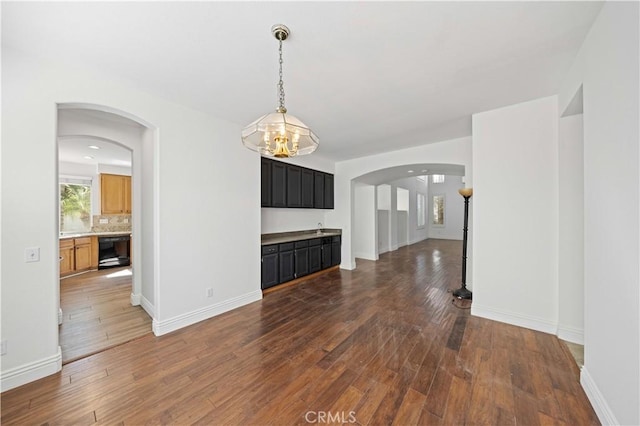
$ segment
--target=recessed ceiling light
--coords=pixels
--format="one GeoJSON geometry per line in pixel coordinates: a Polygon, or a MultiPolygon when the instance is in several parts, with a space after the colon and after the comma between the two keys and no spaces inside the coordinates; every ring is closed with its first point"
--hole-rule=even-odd
{"type": "Polygon", "coordinates": [[[84,156],[85,159],[90,159],[90,160],[95,158],[91,156],[86,155],[88,156],[84,156]]]}
{"type": "Polygon", "coordinates": [[[408,170],[408,173],[412,173],[415,171],[411,170],[408,170]]]}
{"type": "Polygon", "coordinates": [[[98,150],[102,148],[100,147],[95,145],[91,145],[87,147],[91,149],[98,150]]]}

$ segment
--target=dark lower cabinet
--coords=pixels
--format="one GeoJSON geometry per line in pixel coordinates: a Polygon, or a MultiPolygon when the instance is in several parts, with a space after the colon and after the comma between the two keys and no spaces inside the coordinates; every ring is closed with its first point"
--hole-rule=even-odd
{"type": "Polygon", "coordinates": [[[332,245],[331,238],[322,238],[322,270],[332,266],[332,245]]]}
{"type": "Polygon", "coordinates": [[[331,262],[332,266],[339,265],[341,262],[341,237],[339,236],[336,236],[332,237],[332,244],[331,242],[332,250],[331,249],[332,256],[332,260],[331,262]]]}
{"type": "Polygon", "coordinates": [[[341,252],[341,236],[333,236],[303,240],[292,242],[262,246],[262,269],[261,286],[263,290],[307,275],[340,264],[341,252]]]}
{"type": "Polygon", "coordinates": [[[280,283],[293,280],[295,277],[294,247],[294,243],[292,243],[279,244],[279,273],[280,283]]]}
{"type": "Polygon", "coordinates": [[[320,238],[309,240],[308,256],[309,254],[309,273],[313,273],[322,270],[322,242],[320,238]]]}
{"type": "Polygon", "coordinates": [[[309,262],[308,245],[308,241],[307,240],[303,241],[295,242],[294,258],[295,256],[295,278],[299,278],[305,276],[309,274],[309,262]]]}
{"type": "Polygon", "coordinates": [[[280,283],[279,271],[278,250],[277,245],[272,245],[262,247],[262,277],[261,288],[264,289],[274,286],[280,283]]]}

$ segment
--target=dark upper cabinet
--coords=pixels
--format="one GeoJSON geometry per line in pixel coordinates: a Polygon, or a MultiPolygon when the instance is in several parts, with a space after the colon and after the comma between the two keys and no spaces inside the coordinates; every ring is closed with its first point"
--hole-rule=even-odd
{"type": "Polygon", "coordinates": [[[272,205],[271,196],[272,191],[271,170],[271,164],[272,162],[265,158],[261,158],[261,207],[269,207],[272,205]]]}
{"type": "Polygon", "coordinates": [[[325,174],[321,172],[314,171],[314,208],[318,208],[320,209],[324,208],[324,194],[325,174]]]}
{"type": "Polygon", "coordinates": [[[272,161],[271,168],[271,180],[272,184],[271,197],[271,207],[287,207],[287,168],[286,164],[272,161]]]}
{"type": "Polygon", "coordinates": [[[330,174],[324,174],[324,209],[334,209],[334,176],[330,174]]]}
{"type": "Polygon", "coordinates": [[[306,208],[314,208],[314,171],[307,169],[301,169],[301,207],[306,208]]]}
{"type": "Polygon", "coordinates": [[[334,209],[334,175],[298,166],[291,165],[266,158],[261,158],[261,207],[270,207],[308,208],[327,209],[334,209]]]}
{"type": "Polygon", "coordinates": [[[302,206],[301,195],[301,167],[288,165],[287,168],[287,207],[298,208],[302,206]]]}

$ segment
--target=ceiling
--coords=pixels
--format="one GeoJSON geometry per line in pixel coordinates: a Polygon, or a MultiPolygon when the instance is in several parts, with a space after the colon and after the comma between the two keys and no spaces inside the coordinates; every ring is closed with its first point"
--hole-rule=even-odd
{"type": "Polygon", "coordinates": [[[291,28],[291,36],[284,44],[284,79],[287,109],[312,128],[321,141],[316,155],[336,161],[471,135],[471,114],[558,93],[563,78],[603,3],[597,2],[203,2],[2,2],[2,44],[41,57],[85,65],[126,84],[244,126],[277,106],[277,43],[269,31],[272,25],[280,22],[291,28]]]}

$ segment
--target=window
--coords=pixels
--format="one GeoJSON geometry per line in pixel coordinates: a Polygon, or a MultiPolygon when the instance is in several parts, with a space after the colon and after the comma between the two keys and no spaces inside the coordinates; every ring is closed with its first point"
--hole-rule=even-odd
{"type": "Polygon", "coordinates": [[[444,225],[445,204],[445,200],[444,195],[433,195],[433,218],[432,225],[444,225]]]}
{"type": "Polygon", "coordinates": [[[436,184],[439,183],[444,183],[445,181],[445,175],[439,174],[435,174],[433,175],[432,176],[432,183],[436,184]]]}
{"type": "Polygon", "coordinates": [[[418,193],[417,196],[417,227],[422,229],[425,225],[426,221],[425,215],[426,217],[426,210],[425,206],[426,198],[424,194],[418,193]]]}
{"type": "Polygon", "coordinates": [[[87,181],[78,179],[60,179],[60,232],[86,232],[91,230],[91,180],[87,181]]]}

